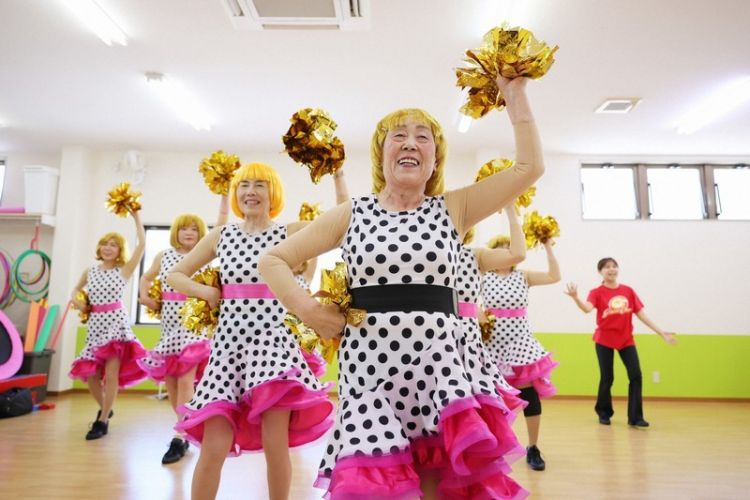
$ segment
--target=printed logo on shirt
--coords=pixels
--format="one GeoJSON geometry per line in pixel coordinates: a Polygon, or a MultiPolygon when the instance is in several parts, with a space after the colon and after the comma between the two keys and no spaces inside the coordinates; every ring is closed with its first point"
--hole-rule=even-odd
{"type": "Polygon", "coordinates": [[[606,318],[610,315],[617,314],[626,314],[632,312],[632,310],[629,306],[629,302],[626,296],[617,295],[611,298],[608,304],[608,308],[602,313],[602,318],[606,318]]]}

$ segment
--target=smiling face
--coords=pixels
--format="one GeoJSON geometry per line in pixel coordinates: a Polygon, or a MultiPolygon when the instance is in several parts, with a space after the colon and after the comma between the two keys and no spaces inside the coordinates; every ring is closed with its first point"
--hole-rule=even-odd
{"type": "Polygon", "coordinates": [[[177,237],[180,247],[189,250],[193,248],[200,238],[200,230],[196,224],[189,224],[189,225],[182,227],[178,230],[178,237],[177,237]]]}
{"type": "Polygon", "coordinates": [[[619,274],[619,268],[617,264],[614,260],[609,260],[599,271],[600,274],[605,281],[610,282],[616,282],[619,274]]]}
{"type": "Polygon", "coordinates": [[[254,179],[250,179],[240,181],[236,190],[236,199],[237,205],[245,218],[251,217],[255,217],[269,214],[270,208],[269,186],[267,181],[254,179]]]}
{"type": "Polygon", "coordinates": [[[404,189],[416,190],[424,193],[426,184],[433,174],[436,166],[435,141],[431,129],[413,118],[408,118],[404,124],[389,131],[386,136],[383,147],[383,175],[387,185],[404,189]]]}
{"type": "Polygon", "coordinates": [[[98,246],[97,252],[105,263],[113,264],[117,261],[121,251],[120,247],[118,243],[114,238],[110,238],[103,242],[98,246]]]}

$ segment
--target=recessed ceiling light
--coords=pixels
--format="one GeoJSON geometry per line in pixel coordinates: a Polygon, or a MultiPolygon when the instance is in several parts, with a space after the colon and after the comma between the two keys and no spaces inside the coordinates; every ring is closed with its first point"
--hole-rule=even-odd
{"type": "Polygon", "coordinates": [[[715,90],[715,92],[700,101],[677,122],[677,134],[690,134],[725,115],[750,100],[750,76],[745,76],[715,90]]]}
{"type": "Polygon", "coordinates": [[[111,46],[113,42],[125,46],[127,45],[127,38],[124,32],[107,12],[94,0],[62,0],[64,5],[69,9],[92,31],[107,45],[111,46]]]}
{"type": "Polygon", "coordinates": [[[209,115],[198,101],[187,88],[181,83],[158,72],[145,72],[146,81],[159,98],[169,107],[182,119],[190,124],[197,130],[205,130],[207,131],[211,129],[211,119],[209,115]]]}
{"type": "Polygon", "coordinates": [[[622,114],[630,112],[641,100],[637,98],[614,98],[605,100],[595,111],[595,113],[606,114],[622,114]]]}

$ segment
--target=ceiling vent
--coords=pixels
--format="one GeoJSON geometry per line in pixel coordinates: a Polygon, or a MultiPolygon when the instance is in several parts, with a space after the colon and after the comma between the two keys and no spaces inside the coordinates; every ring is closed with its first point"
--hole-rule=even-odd
{"type": "Polygon", "coordinates": [[[618,98],[614,99],[606,99],[595,111],[595,113],[624,114],[631,111],[641,100],[637,98],[618,98]]]}
{"type": "Polygon", "coordinates": [[[272,30],[276,29],[305,30],[369,30],[370,16],[370,0],[221,0],[236,30],[272,30]]]}

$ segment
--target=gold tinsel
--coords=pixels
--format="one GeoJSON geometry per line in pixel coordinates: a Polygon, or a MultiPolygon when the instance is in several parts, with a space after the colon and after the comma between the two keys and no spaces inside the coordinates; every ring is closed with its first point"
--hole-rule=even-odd
{"type": "Polygon", "coordinates": [[[79,290],[76,294],[76,300],[86,303],[86,309],[78,311],[79,318],[82,324],[86,324],[89,319],[91,306],[89,298],[87,292],[83,290],[79,290]]]}
{"type": "Polygon", "coordinates": [[[323,174],[334,174],[343,165],[345,157],[344,147],[339,138],[333,135],[337,125],[325,111],[315,108],[304,108],[295,113],[290,120],[292,124],[282,139],[286,151],[293,161],[307,166],[310,170],[310,176],[312,181],[317,184],[323,174]]]}
{"type": "Polygon", "coordinates": [[[502,246],[509,246],[511,242],[510,236],[505,235],[499,235],[494,237],[488,242],[487,246],[491,249],[495,249],[502,246]]]}
{"type": "Polygon", "coordinates": [[[480,326],[482,341],[486,343],[490,340],[492,332],[494,326],[496,321],[496,317],[489,311],[484,311],[485,320],[479,324],[480,326]]]}
{"type": "Polygon", "coordinates": [[[320,207],[319,203],[315,204],[311,204],[307,202],[303,202],[300,209],[299,214],[299,221],[313,221],[322,213],[320,207]]]}
{"type": "Polygon", "coordinates": [[[545,243],[552,238],[560,237],[560,229],[558,223],[554,217],[550,216],[540,216],[536,210],[526,214],[524,218],[523,229],[526,241],[526,246],[530,249],[545,243]]]}
{"type": "MultiPolygon", "coordinates": [[[[207,335],[211,336],[218,323],[219,307],[211,309],[207,301],[197,298],[191,297],[186,300],[179,313],[181,318],[182,325],[189,331],[197,335],[205,331],[207,335]]],[[[193,277],[193,281],[201,284],[206,285],[220,289],[219,270],[217,267],[207,267],[193,277]]]]}
{"type": "MultiPolygon", "coordinates": [[[[497,158],[487,162],[479,169],[475,178],[475,182],[478,182],[490,176],[510,168],[515,164],[514,160],[503,158],[497,158]]],[[[529,207],[536,192],[536,186],[531,186],[517,198],[514,204],[516,209],[516,213],[520,215],[520,207],[529,207]]]]}
{"type": "Polygon", "coordinates": [[[108,197],[106,201],[106,206],[108,210],[121,217],[127,217],[131,212],[135,212],[141,210],[141,205],[138,199],[142,194],[139,192],[134,192],[130,191],[130,183],[124,182],[118,185],[108,192],[108,197]]]}
{"type": "Polygon", "coordinates": [[[468,101],[459,109],[462,113],[476,119],[481,118],[494,108],[501,110],[505,105],[505,100],[496,82],[499,75],[511,79],[519,77],[538,79],[546,73],[554,62],[554,55],[558,47],[551,48],[544,42],[538,41],[530,31],[519,27],[509,28],[504,24],[494,28],[485,34],[481,48],[466,51],[466,61],[470,67],[456,68],[457,86],[468,89],[468,101]]]}
{"type": "Polygon", "coordinates": [[[221,149],[211,154],[211,156],[203,159],[200,164],[198,170],[204,176],[204,181],[208,187],[213,193],[221,195],[227,195],[229,191],[230,182],[236,170],[240,168],[241,164],[238,156],[224,153],[221,149]]]}
{"type": "Polygon", "coordinates": [[[161,283],[159,278],[157,276],[152,282],[150,287],[148,291],[148,297],[154,300],[157,304],[157,308],[153,310],[147,307],[146,312],[151,318],[156,319],[161,319],[162,297],[161,283]]]}

